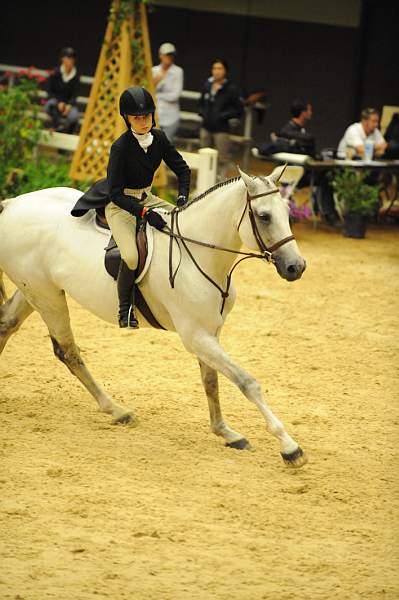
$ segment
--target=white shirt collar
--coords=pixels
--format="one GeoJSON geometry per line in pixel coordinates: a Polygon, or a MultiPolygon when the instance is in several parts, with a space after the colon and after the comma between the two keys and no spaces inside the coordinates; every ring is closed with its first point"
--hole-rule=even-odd
{"type": "Polygon", "coordinates": [[[60,73],[61,71],[62,78],[65,83],[69,81],[74,78],[77,72],[76,68],[74,65],[69,73],[67,73],[63,64],[61,64],[60,69],[60,73]]]}
{"type": "Polygon", "coordinates": [[[153,135],[150,131],[146,134],[137,134],[131,127],[131,132],[138,142],[141,148],[146,152],[147,152],[149,146],[152,144],[153,140],[153,135]]]}

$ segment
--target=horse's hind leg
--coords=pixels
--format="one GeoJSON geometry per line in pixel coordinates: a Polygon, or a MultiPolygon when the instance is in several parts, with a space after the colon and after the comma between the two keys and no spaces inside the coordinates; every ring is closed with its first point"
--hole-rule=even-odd
{"type": "Polygon", "coordinates": [[[11,298],[4,304],[0,305],[0,355],[3,350],[8,340],[20,327],[25,320],[34,310],[19,290],[17,290],[11,298]]]}
{"type": "Polygon", "coordinates": [[[76,345],[71,328],[68,308],[64,292],[55,289],[49,298],[35,298],[34,305],[47,325],[52,342],[55,356],[66,365],[72,374],[76,376],[96,400],[101,411],[108,413],[113,415],[115,423],[132,423],[134,419],[132,412],[120,405],[114,402],[96,382],[85,365],[80,355],[79,349],[76,345]]]}
{"type": "Polygon", "coordinates": [[[227,446],[239,449],[251,449],[249,442],[239,433],[231,429],[225,422],[222,415],[219,400],[218,377],[218,372],[210,367],[201,360],[199,360],[202,381],[208,401],[210,416],[211,431],[217,435],[224,438],[227,446]]]}

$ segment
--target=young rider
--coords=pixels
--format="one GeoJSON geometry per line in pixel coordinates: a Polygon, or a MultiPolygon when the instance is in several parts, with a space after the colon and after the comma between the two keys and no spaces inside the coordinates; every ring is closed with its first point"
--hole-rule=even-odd
{"type": "Polygon", "coordinates": [[[138,323],[134,313],[134,289],[135,273],[138,263],[138,256],[136,244],[136,219],[145,218],[152,227],[162,230],[167,223],[153,208],[161,208],[168,211],[172,210],[172,205],[153,195],[151,190],[154,174],[163,159],[168,166],[178,177],[178,191],[177,206],[183,206],[188,198],[191,172],[187,164],[162,131],[155,128],[155,106],[152,96],[144,87],[130,87],[122,93],[119,101],[120,113],[128,128],[112,145],[107,170],[107,178],[96,182],[89,191],[81,197],[71,212],[73,216],[80,216],[86,213],[88,209],[105,207],[105,215],[122,257],[117,282],[119,301],[119,326],[138,328],[138,323]]]}

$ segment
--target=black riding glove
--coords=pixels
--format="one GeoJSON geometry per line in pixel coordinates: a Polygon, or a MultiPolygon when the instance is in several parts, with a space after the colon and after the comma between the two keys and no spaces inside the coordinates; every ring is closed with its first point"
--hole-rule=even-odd
{"type": "Polygon", "coordinates": [[[177,206],[180,207],[184,206],[187,202],[187,197],[183,195],[179,195],[177,199],[177,206]]]}
{"type": "Polygon", "coordinates": [[[167,225],[166,221],[162,218],[160,214],[152,210],[148,210],[145,215],[145,217],[149,224],[159,230],[161,230],[167,225]]]}

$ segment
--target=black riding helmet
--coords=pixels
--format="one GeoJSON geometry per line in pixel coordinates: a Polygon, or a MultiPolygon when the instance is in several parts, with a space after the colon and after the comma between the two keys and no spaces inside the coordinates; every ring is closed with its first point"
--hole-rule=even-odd
{"type": "Polygon", "coordinates": [[[155,125],[155,120],[154,115],[156,107],[153,99],[150,93],[145,88],[137,86],[130,87],[121,94],[119,101],[119,107],[121,116],[123,117],[128,128],[130,129],[130,125],[126,115],[138,116],[152,114],[153,118],[153,128],[155,125]]]}

